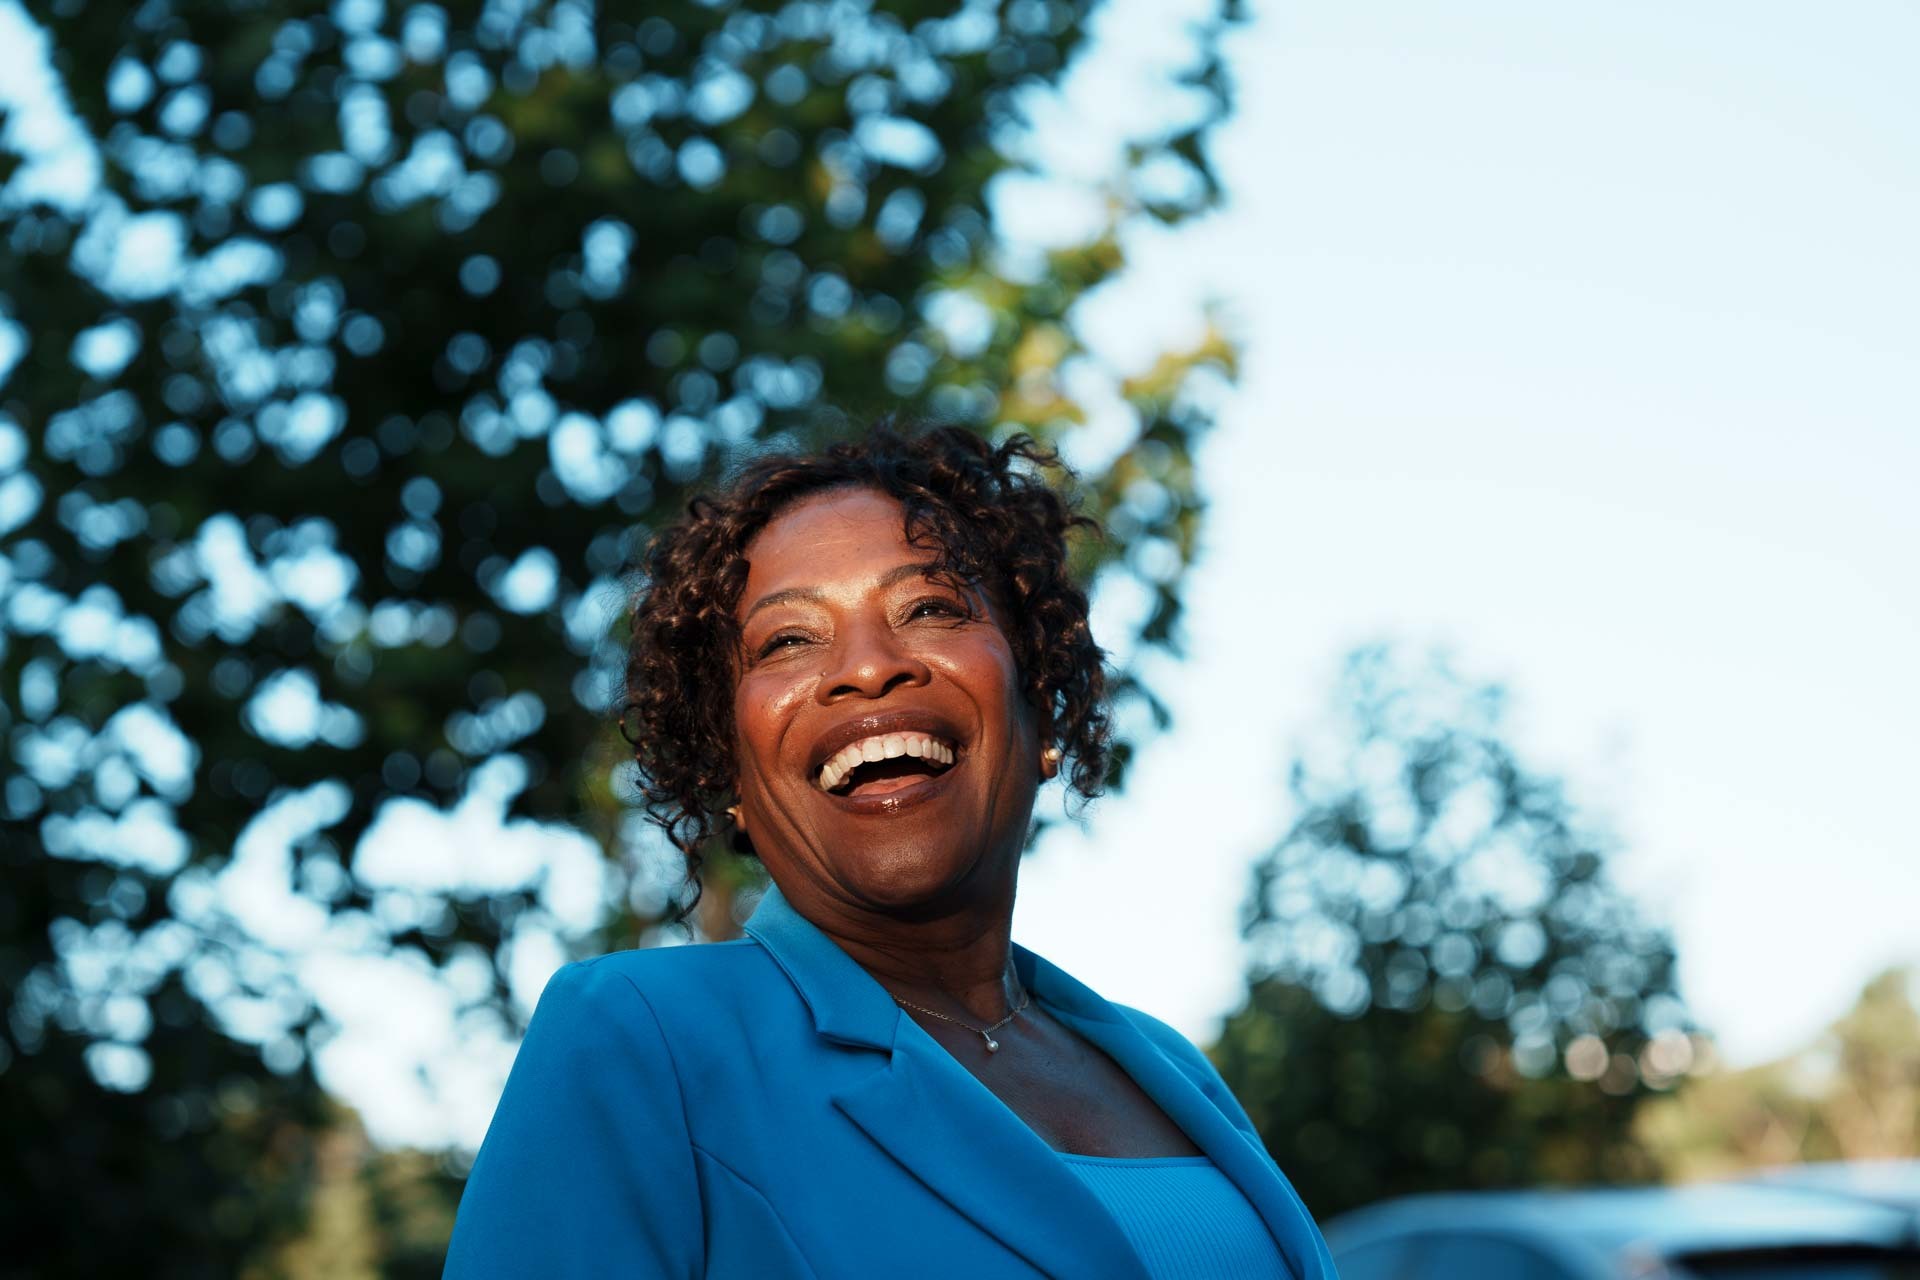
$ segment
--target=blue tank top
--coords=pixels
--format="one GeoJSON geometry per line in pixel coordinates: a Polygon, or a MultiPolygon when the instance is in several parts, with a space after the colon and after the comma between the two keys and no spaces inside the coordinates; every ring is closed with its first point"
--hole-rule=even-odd
{"type": "Polygon", "coordinates": [[[1263,1220],[1233,1182],[1205,1156],[1149,1158],[1106,1158],[1061,1153],[1061,1158],[1114,1217],[1153,1280],[1292,1280],[1292,1274],[1263,1220]]]}

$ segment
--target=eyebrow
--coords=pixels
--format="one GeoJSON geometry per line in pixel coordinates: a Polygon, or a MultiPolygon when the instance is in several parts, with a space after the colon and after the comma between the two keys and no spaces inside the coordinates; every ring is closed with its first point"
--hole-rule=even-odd
{"type": "MultiPolygon", "coordinates": [[[[773,592],[756,600],[743,619],[743,623],[765,608],[796,602],[817,602],[823,598],[823,591],[814,587],[796,587],[773,592]]],[[[925,562],[907,562],[896,566],[881,576],[876,586],[883,590],[892,587],[905,579],[932,576],[932,566],[925,562]]]]}

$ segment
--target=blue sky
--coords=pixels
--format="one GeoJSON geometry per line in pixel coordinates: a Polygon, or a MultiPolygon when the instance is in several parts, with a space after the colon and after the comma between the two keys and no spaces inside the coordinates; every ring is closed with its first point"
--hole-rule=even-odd
{"type": "Polygon", "coordinates": [[[1115,359],[1134,359],[1183,328],[1167,297],[1204,289],[1227,301],[1244,343],[1246,374],[1207,450],[1211,520],[1191,618],[1193,661],[1171,674],[1181,725],[1140,762],[1137,787],[1028,867],[1021,936],[1105,990],[1149,1007],[1204,1040],[1239,992],[1232,926],[1248,860],[1283,826],[1286,747],[1311,725],[1341,649],[1377,635],[1437,642],[1518,695],[1518,737],[1625,837],[1619,875],[1677,933],[1685,993],[1736,1063],[1794,1049],[1840,1012],[1879,967],[1920,960],[1920,844],[1913,817],[1920,608],[1914,565],[1920,546],[1920,253],[1920,84],[1910,72],[1920,12],[1902,5],[1295,3],[1261,3],[1231,44],[1241,106],[1215,147],[1232,206],[1197,232],[1139,238],[1135,278],[1087,318],[1115,359]],[[1137,947],[1140,929],[1159,929],[1187,964],[1137,947]]]}
{"type": "MultiPolygon", "coordinates": [[[[1112,997],[1149,1009],[1204,1042],[1239,997],[1243,959],[1234,930],[1248,865],[1288,821],[1282,781],[1291,746],[1314,726],[1340,655],[1353,643],[1392,637],[1449,645],[1466,669],[1513,687],[1519,740],[1624,837],[1619,876],[1678,936],[1684,992],[1733,1062],[1752,1062],[1802,1045],[1883,965],[1920,961],[1913,725],[1920,722],[1920,607],[1913,564],[1920,545],[1920,257],[1911,248],[1920,217],[1920,84],[1910,71],[1920,12],[1907,5],[1378,3],[1259,3],[1229,42],[1240,108],[1215,141],[1229,207],[1194,228],[1132,233],[1133,272],[1078,316],[1103,358],[1124,369],[1195,335],[1204,303],[1218,300],[1244,344],[1245,374],[1202,453],[1212,511],[1190,606],[1191,661],[1162,673],[1179,724],[1140,761],[1133,788],[1052,837],[1026,869],[1016,935],[1112,997]]],[[[321,1054],[322,1074],[392,1140],[478,1139],[512,1048],[497,1027],[463,1022],[431,979],[358,954],[309,961],[303,975],[348,1030],[321,1054]]],[[[1179,101],[1141,89],[1187,58],[1190,0],[1115,0],[1100,12],[1094,50],[1058,100],[1035,101],[1034,151],[1053,173],[1095,185],[1110,172],[1114,137],[1161,120],[1179,101]]],[[[556,913],[591,916],[595,870],[581,841],[497,820],[510,769],[449,816],[407,801],[386,814],[388,844],[446,855],[491,840],[488,875],[507,880],[551,864],[556,913]]],[[[261,824],[220,887],[229,908],[263,938],[294,949],[319,945],[326,925],[288,895],[283,831],[261,824]]],[[[1042,239],[1089,227],[1100,205],[1067,182],[1010,191],[1003,210],[1017,234],[1042,239]]],[[[552,939],[530,936],[511,952],[516,983],[530,1000],[562,953],[552,939]]],[[[363,870],[399,885],[440,874],[371,851],[363,870]]],[[[16,144],[58,145],[57,118],[15,119],[16,144]]],[[[0,3],[0,46],[19,17],[0,3]]]]}

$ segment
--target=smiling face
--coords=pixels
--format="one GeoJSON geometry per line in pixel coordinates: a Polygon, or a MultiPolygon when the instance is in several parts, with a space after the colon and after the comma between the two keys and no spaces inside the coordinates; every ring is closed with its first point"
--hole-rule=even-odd
{"type": "Polygon", "coordinates": [[[804,498],[773,519],[746,547],[749,574],[736,611],[743,637],[734,701],[735,753],[742,822],[769,873],[802,914],[813,918],[937,911],[1010,892],[1041,774],[1039,720],[1023,696],[1015,656],[988,600],[928,577],[933,554],[906,543],[902,505],[872,489],[835,489],[804,498]]]}

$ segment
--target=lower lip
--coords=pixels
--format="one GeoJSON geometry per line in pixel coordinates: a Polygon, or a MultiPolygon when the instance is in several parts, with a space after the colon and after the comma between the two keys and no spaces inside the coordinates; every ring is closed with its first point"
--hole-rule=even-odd
{"type": "Polygon", "coordinates": [[[926,777],[884,793],[866,796],[840,795],[828,792],[818,793],[842,812],[857,816],[889,816],[925,803],[935,798],[946,788],[946,784],[963,765],[958,761],[940,774],[926,777]]]}

